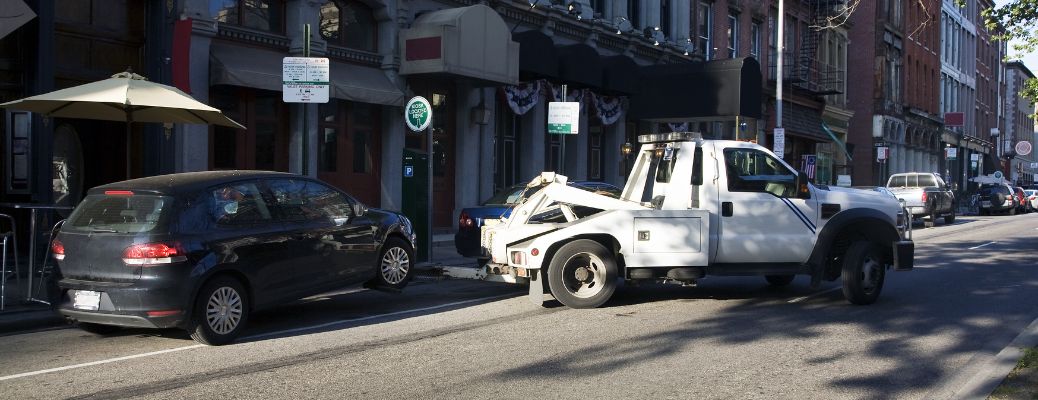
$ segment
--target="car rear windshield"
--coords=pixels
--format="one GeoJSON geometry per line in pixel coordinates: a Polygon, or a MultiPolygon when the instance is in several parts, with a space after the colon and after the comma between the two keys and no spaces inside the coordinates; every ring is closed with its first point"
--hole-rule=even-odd
{"type": "Polygon", "coordinates": [[[931,175],[897,175],[892,177],[887,187],[929,187],[938,186],[935,177],[931,175]]]}
{"type": "Polygon", "coordinates": [[[68,220],[62,227],[62,231],[81,232],[139,233],[158,231],[164,230],[167,225],[173,201],[173,197],[153,195],[121,195],[92,194],[87,196],[76,208],[68,220]]]}
{"type": "Polygon", "coordinates": [[[994,193],[998,193],[1009,194],[1007,187],[1000,185],[982,185],[978,191],[978,194],[984,195],[994,193]]]}

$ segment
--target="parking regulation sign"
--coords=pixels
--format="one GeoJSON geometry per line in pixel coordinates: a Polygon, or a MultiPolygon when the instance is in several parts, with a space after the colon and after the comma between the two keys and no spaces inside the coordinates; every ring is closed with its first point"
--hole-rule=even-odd
{"type": "Polygon", "coordinates": [[[548,134],[578,134],[579,128],[580,106],[580,102],[549,102],[548,115],[548,134]]]}
{"type": "Polygon", "coordinates": [[[432,114],[431,105],[428,100],[421,96],[416,96],[409,100],[405,107],[405,122],[409,129],[413,131],[418,132],[425,130],[432,123],[432,114]]]}
{"type": "Polygon", "coordinates": [[[287,103],[327,103],[329,99],[330,73],[329,58],[305,57],[283,57],[283,101],[287,103]]]}

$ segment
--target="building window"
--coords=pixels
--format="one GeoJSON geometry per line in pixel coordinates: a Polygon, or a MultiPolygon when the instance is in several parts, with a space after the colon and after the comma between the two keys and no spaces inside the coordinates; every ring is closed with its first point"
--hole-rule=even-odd
{"type": "Polygon", "coordinates": [[[739,41],[738,34],[738,14],[728,14],[728,28],[727,32],[728,40],[728,58],[735,58],[738,54],[738,45],[739,41]]]}
{"type": "Polygon", "coordinates": [[[751,25],[750,38],[750,55],[759,60],[760,59],[761,45],[761,23],[758,21],[753,21],[751,25]]]}
{"type": "Polygon", "coordinates": [[[213,127],[210,139],[210,165],[212,169],[255,169],[288,171],[288,129],[285,116],[287,111],[279,93],[273,92],[226,86],[217,86],[210,89],[210,104],[223,110],[232,119],[244,123],[247,129],[236,129],[224,127],[213,127]]]}
{"type": "Polygon", "coordinates": [[[641,20],[641,0],[629,0],[627,4],[627,13],[628,19],[632,26],[636,30],[640,29],[644,26],[641,20]]]}
{"type": "Polygon", "coordinates": [[[697,38],[697,49],[699,53],[703,55],[707,61],[713,57],[712,44],[713,15],[711,2],[699,2],[696,11],[696,26],[695,35],[697,38]]]}
{"type": "Polygon", "coordinates": [[[330,43],[350,48],[372,52],[377,52],[377,39],[378,25],[371,8],[355,0],[337,0],[328,2],[321,6],[320,32],[322,37],[330,43]]]}
{"type": "Polygon", "coordinates": [[[588,150],[588,180],[600,181],[604,178],[602,172],[603,168],[602,147],[603,127],[599,123],[589,127],[588,150]]]}
{"type": "Polygon", "coordinates": [[[284,33],[284,15],[285,11],[283,1],[279,0],[209,0],[209,10],[213,18],[217,21],[224,24],[240,26],[247,28],[278,33],[284,33]]]}

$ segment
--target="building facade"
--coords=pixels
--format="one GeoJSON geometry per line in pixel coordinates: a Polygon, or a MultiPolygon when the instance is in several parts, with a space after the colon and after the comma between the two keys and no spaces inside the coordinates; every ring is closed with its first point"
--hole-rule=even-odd
{"type": "Polygon", "coordinates": [[[1038,113],[1035,102],[1020,96],[1020,91],[1025,80],[1036,78],[1030,69],[1021,61],[1012,61],[1006,64],[1006,94],[1004,120],[1005,139],[1001,142],[1003,158],[1003,172],[1007,178],[1017,186],[1034,185],[1038,169],[1033,166],[1038,159],[1034,152],[1036,142],[1035,121],[1033,116],[1038,113]],[[1018,142],[1028,142],[1031,150],[1028,154],[1018,154],[1016,149],[1018,142]]]}
{"type": "Polygon", "coordinates": [[[906,171],[937,172],[947,177],[950,171],[943,166],[946,152],[941,140],[943,121],[940,115],[938,96],[939,92],[940,50],[940,16],[938,11],[942,3],[937,0],[925,0],[906,2],[904,37],[905,52],[904,67],[904,107],[905,127],[903,159],[887,161],[899,172],[906,171]]]}

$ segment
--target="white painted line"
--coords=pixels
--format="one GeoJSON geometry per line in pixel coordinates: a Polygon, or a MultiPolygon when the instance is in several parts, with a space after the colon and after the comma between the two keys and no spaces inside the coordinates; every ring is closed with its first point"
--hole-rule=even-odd
{"type": "Polygon", "coordinates": [[[831,292],[843,289],[840,287],[835,287],[830,289],[819,292],[806,296],[795,298],[788,301],[788,303],[795,303],[799,302],[831,292]]]}
{"type": "Polygon", "coordinates": [[[254,335],[241,338],[238,340],[250,340],[280,335],[314,330],[332,326],[355,322],[357,322],[413,313],[433,310],[471,303],[498,299],[515,296],[515,294],[505,294],[501,295],[487,297],[456,302],[422,308],[406,310],[395,312],[350,319],[340,320],[316,325],[254,335]]]}
{"type": "Polygon", "coordinates": [[[108,359],[85,363],[49,369],[35,371],[0,377],[0,381],[8,380],[61,371],[98,365],[127,360],[163,354],[185,350],[193,349],[206,346],[199,344],[194,345],[164,350],[115,358],[108,359]]]}
{"type": "Polygon", "coordinates": [[[993,241],[991,242],[969,248],[968,249],[968,250],[972,250],[988,246],[989,245],[997,243],[998,242],[993,241]]]}

